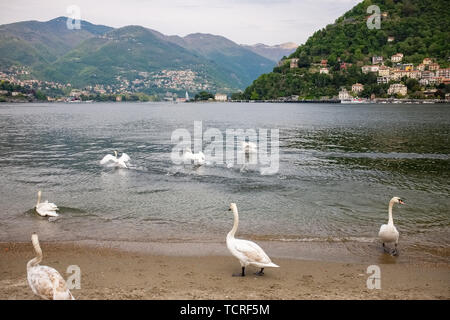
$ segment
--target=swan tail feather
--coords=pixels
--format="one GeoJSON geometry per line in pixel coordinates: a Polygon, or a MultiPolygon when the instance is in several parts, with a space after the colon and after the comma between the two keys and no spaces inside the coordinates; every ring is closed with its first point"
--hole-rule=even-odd
{"type": "Polygon", "coordinates": [[[273,263],[271,263],[266,266],[268,267],[273,267],[278,268],[279,266],[273,263]]]}

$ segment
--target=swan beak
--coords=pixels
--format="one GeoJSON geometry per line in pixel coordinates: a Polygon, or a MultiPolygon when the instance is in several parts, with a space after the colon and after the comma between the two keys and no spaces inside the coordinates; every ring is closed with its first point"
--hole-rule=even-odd
{"type": "Polygon", "coordinates": [[[399,204],[404,205],[405,205],[405,202],[401,199],[399,199],[399,204]]]}

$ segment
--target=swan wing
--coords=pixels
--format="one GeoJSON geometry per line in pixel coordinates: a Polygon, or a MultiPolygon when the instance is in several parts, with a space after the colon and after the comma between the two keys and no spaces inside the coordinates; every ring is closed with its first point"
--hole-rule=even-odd
{"type": "Polygon", "coordinates": [[[114,156],[109,154],[104,157],[103,158],[100,162],[100,164],[107,164],[107,163],[112,161],[113,162],[117,162],[117,158],[114,156]]]}
{"type": "Polygon", "coordinates": [[[36,206],[36,211],[39,215],[44,216],[50,216],[55,217],[59,216],[57,212],[56,214],[56,210],[60,210],[59,209],[56,205],[52,203],[44,202],[45,203],[41,203],[36,206]]]}
{"type": "Polygon", "coordinates": [[[59,273],[58,271],[53,268],[46,266],[36,266],[31,269],[28,273],[28,281],[31,288],[34,293],[38,295],[44,299],[53,300],[66,300],[73,299],[72,295],[68,289],[65,281],[59,273]]]}
{"type": "Polygon", "coordinates": [[[122,153],[121,157],[117,160],[124,162],[127,162],[131,160],[129,156],[125,153],[122,153]]]}
{"type": "Polygon", "coordinates": [[[245,256],[250,262],[261,264],[272,264],[271,260],[259,245],[251,241],[243,240],[238,240],[235,244],[235,249],[245,256]]]}
{"type": "Polygon", "coordinates": [[[43,204],[46,205],[44,206],[50,210],[59,210],[59,209],[56,204],[52,203],[49,203],[47,199],[43,204]]]}

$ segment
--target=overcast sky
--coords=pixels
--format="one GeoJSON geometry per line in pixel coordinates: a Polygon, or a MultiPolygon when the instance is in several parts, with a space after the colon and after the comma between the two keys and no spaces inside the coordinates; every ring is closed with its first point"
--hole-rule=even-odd
{"type": "Polygon", "coordinates": [[[182,36],[197,32],[222,35],[240,44],[248,44],[263,43],[272,45],[290,41],[300,44],[304,43],[313,32],[325,26],[350,9],[362,0],[121,0],[18,0],[10,1],[0,0],[0,24],[29,20],[46,21],[59,16],[68,16],[67,7],[74,4],[80,8],[82,19],[97,24],[102,24],[114,27],[121,27],[127,25],[140,25],[157,30],[165,34],[182,36]]]}

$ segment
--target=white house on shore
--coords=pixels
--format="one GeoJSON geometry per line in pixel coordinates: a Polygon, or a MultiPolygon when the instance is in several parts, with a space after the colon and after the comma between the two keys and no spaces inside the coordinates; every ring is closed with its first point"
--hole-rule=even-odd
{"type": "Polygon", "coordinates": [[[228,96],[225,94],[220,93],[216,93],[215,96],[214,100],[215,99],[217,101],[226,102],[228,100],[228,96]]]}
{"type": "Polygon", "coordinates": [[[339,93],[339,100],[348,100],[352,98],[352,96],[348,93],[347,89],[344,88],[343,87],[339,93]]]}
{"type": "Polygon", "coordinates": [[[407,93],[407,88],[405,85],[398,83],[394,83],[396,84],[391,84],[388,90],[388,95],[400,94],[401,95],[405,96],[407,93]]]}

